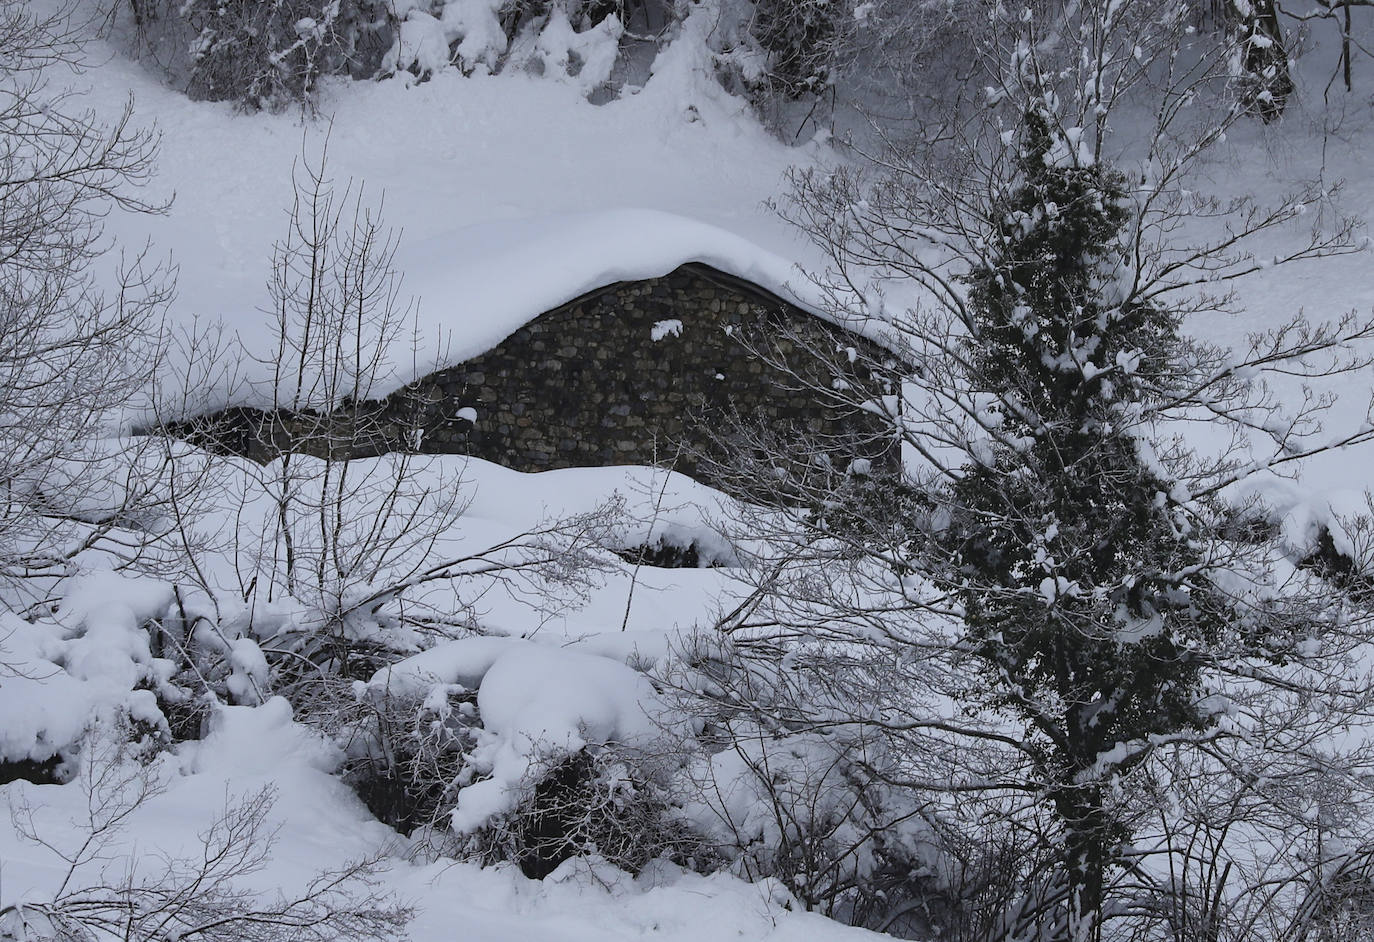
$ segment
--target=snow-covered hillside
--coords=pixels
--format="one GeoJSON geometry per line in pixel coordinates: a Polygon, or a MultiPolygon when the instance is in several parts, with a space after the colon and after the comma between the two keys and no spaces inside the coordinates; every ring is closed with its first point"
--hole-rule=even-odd
{"type": "MultiPolygon", "coordinates": [[[[203,832],[239,802],[263,794],[263,828],[274,833],[269,857],[234,874],[239,886],[289,894],[350,860],[378,856],[373,888],[415,909],[402,938],[475,940],[839,942],[879,937],[802,910],[803,887],[653,862],[634,877],[593,856],[566,861],[538,882],[509,862],[490,867],[438,859],[379,821],[336,773],[370,748],[297,722],[287,701],[266,691],[264,651],[308,663],[301,636],[336,614],[339,635],[393,661],[350,677],[347,708],[365,712],[394,695],[447,731],[470,736],[461,794],[443,821],[470,835],[533,796],[532,780],[591,742],[614,743],[653,757],[666,736],[698,719],[671,715],[645,674],[757,588],[726,569],[640,566],[633,552],[662,543],[723,562],[750,547],[723,543],[718,525],[743,513],[727,496],[672,472],[645,468],[594,468],[522,474],[473,459],[368,459],[333,481],[315,458],[280,459],[264,467],[119,435],[149,417],[140,399],[95,450],[61,468],[76,498],[45,497],[64,519],[62,537],[89,572],[44,583],[22,612],[0,614],[0,759],[43,765],[67,756],[68,783],[0,785],[15,815],[0,827],[0,908],[44,901],[84,880],[106,887],[161,879],[170,861],[202,854],[203,832]],[[110,482],[107,465],[142,449],[132,463],[149,475],[161,537],[135,554],[118,536],[142,522],[116,517],[130,481],[110,482]],[[132,720],[148,742],[169,738],[179,716],[160,702],[203,712],[205,733],[153,754],[101,757],[105,722],[132,720]],[[145,791],[90,855],[81,845],[102,815],[100,774],[145,791]],[[351,539],[376,567],[350,580],[338,556],[351,539]],[[278,570],[292,553],[319,578],[304,590],[278,570]],[[295,541],[265,537],[296,507],[306,507],[295,541]],[[197,513],[167,523],[181,486],[196,494],[197,513]],[[198,670],[225,702],[209,706],[185,675],[198,670]],[[148,640],[153,621],[180,650],[148,640]],[[479,710],[485,726],[470,730],[464,709],[479,710]],[[97,494],[76,486],[103,475],[97,494]]],[[[516,74],[466,76],[451,68],[422,83],[406,72],[379,82],[326,81],[315,114],[237,114],[228,103],[193,102],[127,55],[118,33],[90,40],[83,71],[52,76],[101,121],[114,121],[132,95],[135,122],[156,126],[162,139],[146,199],[168,203],[165,214],[110,213],[105,234],[124,248],[145,245],[177,266],[177,296],[167,309],[169,335],[221,327],[248,355],[230,364],[198,364],[211,386],[186,391],[196,410],[266,404],[275,347],[267,281],[302,166],[319,164],[401,234],[394,262],[416,303],[413,325],[396,340],[380,383],[388,389],[491,348],[530,318],[597,287],[703,261],[833,318],[808,276],[825,270],[825,256],[775,212],[793,168],[821,167],[847,159],[823,139],[789,146],[761,126],[747,104],[724,91],[692,34],[661,52],[645,85],[595,106],[576,83],[516,74]]],[[[1340,210],[1374,214],[1374,114],[1361,105],[1317,148],[1315,104],[1274,127],[1242,126],[1207,165],[1219,192],[1281,191],[1288,179],[1348,180],[1340,210]]],[[[1305,309],[1315,319],[1374,306],[1368,252],[1262,272],[1238,286],[1237,317],[1189,322],[1195,335],[1233,346],[1305,309]]],[[[1371,478],[1368,452],[1321,455],[1297,482],[1270,476],[1251,483],[1284,519],[1284,537],[1295,555],[1332,514],[1361,511],[1371,478]]],[[[706,775],[715,791],[683,814],[767,842],[788,827],[747,806],[742,774],[708,760],[672,774],[706,775]]],[[[1352,395],[1331,413],[1331,434],[1364,421],[1364,375],[1327,384],[1352,395]]],[[[895,813],[903,842],[923,846],[917,812],[895,813]]],[[[871,834],[854,838],[854,868],[877,867],[871,834]]],[[[777,781],[822,763],[799,745],[777,781]]],[[[1282,254],[1282,234],[1266,234],[1263,251],[1282,254]]],[[[184,369],[174,343],[165,371],[184,369]]],[[[1303,87],[1320,89],[1318,60],[1303,87]]],[[[889,305],[918,300],[894,288],[889,305]]],[[[1206,448],[1208,430],[1188,432],[1206,448]]]]}
{"type": "MultiPolygon", "coordinates": [[[[227,104],[192,103],[111,44],[95,40],[80,75],[54,75],[102,120],[112,120],[132,95],[136,122],[158,127],[162,137],[155,175],[144,196],[171,202],[165,215],[112,214],[106,233],[125,247],[147,243],[178,266],[178,298],[169,311],[173,329],[220,324],[256,355],[271,355],[266,288],[273,242],[285,234],[295,164],[328,155],[328,175],[357,189],[403,235],[396,261],[416,308],[421,350],[394,350],[397,375],[405,379],[434,367],[441,349],[460,358],[499,340],[524,320],[579,293],[617,279],[661,274],[686,261],[705,261],[785,293],[796,278],[791,262],[807,249],[763,203],[780,192],[788,167],[822,156],[820,147],[784,147],[700,70],[691,49],[665,56],[644,89],[606,106],[592,106],[574,86],[520,76],[466,78],[452,70],[419,85],[408,74],[382,83],[333,82],[322,92],[319,116],[238,114],[227,104]]],[[[666,865],[634,879],[594,863],[571,863],[540,884],[509,865],[483,870],[472,864],[413,864],[396,855],[377,874],[383,891],[416,908],[405,939],[681,939],[838,940],[866,935],[802,912],[785,888],[723,876],[702,878],[666,865]]],[[[322,871],[377,852],[401,855],[405,841],[377,822],[336,776],[339,748],[294,722],[280,698],[258,706],[218,710],[209,736],[161,757],[143,773],[158,786],[100,854],[141,879],[160,871],[159,857],[198,852],[194,837],[243,797],[271,788],[271,860],[245,883],[289,892],[322,871]]],[[[8,756],[41,759],[76,739],[89,717],[129,711],[160,723],[130,686],[156,686],[160,663],[135,626],[169,601],[163,589],[110,576],[67,594],[58,635],[14,625],[5,633],[5,669],[39,684],[0,682],[0,739],[8,756]]],[[[577,669],[600,685],[606,671],[660,656],[674,632],[708,620],[727,599],[729,581],[712,569],[642,570],[602,552],[602,570],[557,608],[463,582],[461,600],[445,582],[422,603],[464,615],[485,632],[526,638],[558,657],[548,666],[563,678],[548,703],[573,730],[591,714],[577,709],[577,669]]],[[[447,558],[489,547],[547,522],[627,499],[615,539],[628,547],[659,539],[709,541],[719,497],[683,478],[614,469],[522,475],[480,462],[437,461],[421,470],[428,481],[460,489],[464,513],[433,554],[447,558]]],[[[204,559],[210,579],[227,586],[238,580],[234,548],[270,529],[271,499],[231,474],[211,487],[237,504],[196,523],[201,532],[239,537],[204,559]]],[[[79,776],[70,785],[6,785],[3,795],[13,808],[33,808],[33,827],[63,852],[80,845],[90,791],[79,776]]],[[[0,834],[0,907],[46,899],[65,875],[65,863],[16,832],[23,816],[0,834]]],[[[200,405],[252,400],[250,361],[233,389],[201,390],[200,405]]],[[[515,665],[513,703],[551,680],[515,665]]],[[[248,685],[259,668],[250,657],[234,668],[248,685]]],[[[82,867],[76,881],[103,878],[99,861],[82,867]]],[[[614,710],[639,710],[633,690],[626,690],[614,710]]]]}
{"type": "Polygon", "coordinates": [[[273,242],[285,236],[296,163],[316,163],[327,150],[327,173],[337,184],[365,188],[365,202],[402,235],[396,261],[405,278],[404,293],[418,300],[419,362],[397,349],[396,366],[401,375],[431,370],[445,341],[452,359],[482,351],[527,319],[588,290],[621,279],[661,274],[686,261],[706,261],[780,291],[803,284],[791,267],[808,246],[764,204],[784,190],[787,169],[823,156],[820,146],[787,147],[758,125],[744,103],[725,94],[706,73],[703,49],[686,48],[661,55],[655,75],[639,91],[603,106],[590,105],[576,86],[527,76],[467,77],[452,69],[420,85],[406,72],[382,83],[330,82],[322,93],[317,116],[303,120],[298,113],[239,115],[228,104],[193,103],[113,48],[91,53],[104,62],[76,81],[97,113],[113,117],[132,94],[140,121],[154,123],[164,133],[151,198],[175,198],[166,217],[114,217],[109,231],[128,246],[150,240],[157,250],[172,253],[181,272],[174,321],[224,322],[258,352],[270,349],[266,288],[273,242]]]}

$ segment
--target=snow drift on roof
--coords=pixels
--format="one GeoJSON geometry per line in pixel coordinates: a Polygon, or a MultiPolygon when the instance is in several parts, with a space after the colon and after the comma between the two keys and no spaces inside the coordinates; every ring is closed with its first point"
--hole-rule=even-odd
{"type": "Polygon", "coordinates": [[[409,253],[425,276],[407,281],[410,289],[420,298],[423,322],[433,324],[447,334],[440,359],[422,364],[427,370],[458,363],[486,352],[539,315],[590,292],[619,282],[644,280],[663,276],[688,263],[700,263],[749,282],[805,310],[829,318],[815,290],[791,261],[714,225],[656,210],[617,209],[608,211],[502,221],[455,231],[449,239],[430,239],[422,252],[409,253]],[[446,255],[455,261],[446,268],[439,260],[446,255]]]}
{"type": "MultiPolygon", "coordinates": [[[[817,289],[794,262],[729,231],[701,221],[658,210],[621,208],[603,211],[566,213],[491,221],[432,234],[398,254],[397,265],[405,270],[404,294],[417,300],[414,331],[395,338],[389,354],[389,372],[378,377],[362,395],[377,397],[432,373],[486,353],[526,324],[572,300],[615,283],[662,277],[686,264],[699,263],[749,283],[805,311],[873,340],[880,337],[877,321],[859,321],[831,313],[817,289]]],[[[272,364],[278,342],[267,320],[237,333],[252,356],[247,367],[272,364]]],[[[264,375],[247,375],[237,394],[224,401],[188,411],[211,411],[225,404],[270,407],[273,396],[264,375]]]]}

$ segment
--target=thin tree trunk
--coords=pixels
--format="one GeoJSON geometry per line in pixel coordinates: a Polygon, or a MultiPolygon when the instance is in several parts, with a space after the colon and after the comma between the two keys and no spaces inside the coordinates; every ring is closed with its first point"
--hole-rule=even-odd
{"type": "Polygon", "coordinates": [[[1345,87],[1348,92],[1352,91],[1352,46],[1351,42],[1352,18],[1351,3],[1347,0],[1343,3],[1344,23],[1342,42],[1343,74],[1345,87]]]}
{"type": "Polygon", "coordinates": [[[1105,875],[1107,870],[1109,832],[1100,792],[1094,788],[1069,788],[1056,802],[1065,827],[1065,857],[1068,897],[1067,939],[1071,942],[1100,942],[1102,935],[1102,916],[1105,899],[1105,875]]]}

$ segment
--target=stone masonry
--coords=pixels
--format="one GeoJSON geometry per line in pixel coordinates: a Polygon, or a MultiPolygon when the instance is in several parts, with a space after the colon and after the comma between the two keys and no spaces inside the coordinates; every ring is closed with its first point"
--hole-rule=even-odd
{"type": "MultiPolygon", "coordinates": [[[[369,442],[353,436],[349,450],[354,456],[403,447],[429,453],[471,454],[524,472],[587,465],[659,464],[712,480],[736,438],[770,434],[793,442],[804,436],[825,438],[842,457],[891,458],[891,433],[874,414],[823,395],[825,390],[860,388],[869,399],[891,392],[874,364],[895,365],[883,350],[748,283],[701,265],[687,265],[659,278],[609,285],[540,315],[483,355],[435,373],[364,410],[376,435],[369,442]]],[[[261,460],[286,447],[317,454],[323,450],[312,441],[325,426],[334,442],[350,439],[338,420],[322,415],[299,420],[241,409],[197,422],[199,439],[261,460]]]]}

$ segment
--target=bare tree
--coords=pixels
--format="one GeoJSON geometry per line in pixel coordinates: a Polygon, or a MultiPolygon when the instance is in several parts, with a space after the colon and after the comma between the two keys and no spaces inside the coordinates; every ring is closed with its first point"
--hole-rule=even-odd
{"type": "Polygon", "coordinates": [[[101,290],[114,248],[103,232],[103,219],[111,212],[159,212],[163,206],[140,198],[137,189],[149,179],[157,142],[156,133],[135,126],[131,102],[109,125],[79,107],[72,96],[48,84],[81,63],[80,23],[69,10],[43,14],[27,3],[0,3],[0,415],[0,482],[5,492],[0,511],[0,573],[12,589],[18,583],[63,574],[71,556],[104,540],[114,528],[136,517],[148,493],[132,485],[121,499],[94,518],[80,510],[100,473],[84,474],[76,470],[95,461],[88,440],[111,431],[111,417],[144,388],[159,357],[160,314],[171,293],[170,270],[153,262],[147,249],[120,260],[112,292],[101,290]]]}
{"type": "MultiPolygon", "coordinates": [[[[401,783],[414,758],[397,749],[395,709],[358,704],[350,687],[395,659],[439,640],[480,630],[479,609],[491,592],[508,595],[536,609],[576,604],[607,557],[603,550],[618,504],[536,525],[487,545],[463,545],[460,525],[473,491],[458,457],[421,453],[436,406],[404,383],[406,368],[395,359],[417,346],[394,258],[398,238],[354,185],[336,186],[326,171],[326,149],[296,166],[296,197],[287,214],[286,234],[275,246],[268,293],[273,350],[240,350],[245,363],[256,362],[261,380],[249,388],[263,408],[234,409],[168,425],[193,441],[254,460],[234,463],[219,486],[220,512],[234,519],[220,549],[232,558],[237,586],[220,586],[201,568],[191,574],[207,604],[188,602],[163,624],[162,644],[177,652],[187,686],[222,697],[232,679],[236,638],[254,638],[271,668],[256,690],[240,690],[236,697],[254,702],[270,691],[288,696],[303,720],[314,722],[356,745],[358,781],[369,779],[379,789],[424,791],[436,782],[401,783]],[[217,601],[226,590],[234,597],[227,610],[217,601]]],[[[190,555],[203,540],[191,511],[179,512],[177,534],[190,555]]],[[[164,416],[195,414],[194,400],[164,416]]],[[[203,454],[183,457],[182,463],[216,460],[203,454]]]]}

